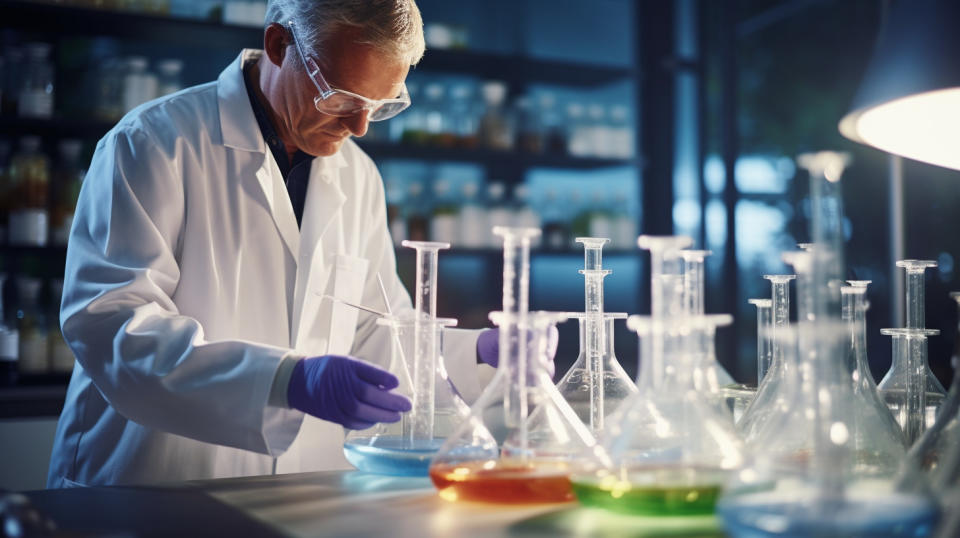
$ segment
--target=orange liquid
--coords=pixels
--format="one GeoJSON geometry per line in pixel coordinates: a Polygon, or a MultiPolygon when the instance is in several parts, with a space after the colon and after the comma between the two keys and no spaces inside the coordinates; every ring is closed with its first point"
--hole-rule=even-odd
{"type": "Polygon", "coordinates": [[[575,500],[570,479],[570,470],[564,464],[526,464],[498,461],[494,463],[480,461],[460,464],[431,466],[429,473],[442,498],[452,501],[472,501],[505,504],[530,504],[571,502],[575,500]]]}

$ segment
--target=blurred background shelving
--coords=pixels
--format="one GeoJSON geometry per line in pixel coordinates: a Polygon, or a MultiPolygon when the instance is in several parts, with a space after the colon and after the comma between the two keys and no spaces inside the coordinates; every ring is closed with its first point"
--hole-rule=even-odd
{"type": "MultiPolygon", "coordinates": [[[[737,324],[719,333],[718,357],[737,379],[749,382],[755,374],[755,314],[747,299],[770,293],[760,274],[787,272],[778,254],[805,239],[806,179],[792,163],[801,150],[834,149],[852,152],[855,163],[845,175],[851,276],[872,280],[869,355],[875,376],[882,376],[890,362],[890,344],[876,329],[895,324],[889,229],[879,222],[888,209],[888,157],[840,137],[835,125],[850,103],[868,59],[886,4],[872,0],[671,0],[462,0],[420,0],[428,44],[428,53],[407,79],[415,105],[393,120],[374,125],[359,144],[376,161],[384,181],[401,277],[412,286],[413,256],[398,244],[404,238],[450,241],[455,248],[440,255],[440,314],[460,318],[461,327],[487,326],[486,312],[499,307],[500,253],[488,230],[492,223],[542,226],[544,235],[532,258],[533,308],[573,311],[583,307],[582,254],[572,239],[583,234],[612,237],[604,262],[614,273],[606,279],[607,311],[648,312],[647,257],[633,247],[636,234],[685,233],[714,255],[707,259],[707,311],[733,313],[737,324]]],[[[132,106],[176,89],[210,81],[245,47],[260,48],[264,2],[221,0],[102,0],[51,2],[0,0],[0,223],[23,208],[46,211],[47,232],[26,228],[29,246],[0,242],[0,271],[10,276],[3,287],[6,323],[24,324],[23,277],[40,279],[36,309],[48,352],[47,369],[25,377],[28,385],[63,384],[66,366],[57,330],[58,288],[65,256],[64,237],[80,178],[98,139],[132,106]],[[27,155],[41,172],[23,179],[12,164],[33,144],[39,149],[27,155]],[[21,111],[20,94],[30,96],[21,111]]],[[[937,259],[941,265],[928,276],[928,318],[943,336],[930,341],[930,367],[946,381],[955,319],[947,291],[960,288],[954,256],[960,255],[960,238],[925,231],[956,228],[957,173],[909,162],[905,166],[907,231],[907,257],[937,259]]],[[[558,372],[577,356],[577,329],[572,321],[561,327],[558,372]]],[[[621,324],[617,333],[617,353],[630,375],[636,371],[636,340],[621,324]]]]}

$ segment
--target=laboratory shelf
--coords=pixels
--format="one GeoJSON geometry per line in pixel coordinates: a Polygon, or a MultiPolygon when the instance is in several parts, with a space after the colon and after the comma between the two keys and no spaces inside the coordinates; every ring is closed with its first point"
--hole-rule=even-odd
{"type": "Polygon", "coordinates": [[[64,403],[70,374],[51,375],[22,378],[17,385],[4,387],[0,387],[0,419],[21,419],[31,417],[55,417],[59,415],[64,403]]]}
{"type": "MultiPolygon", "coordinates": [[[[487,258],[497,261],[503,261],[503,251],[499,248],[458,248],[454,243],[451,249],[443,251],[442,259],[447,257],[456,256],[482,258],[487,258]]],[[[583,249],[577,250],[559,250],[534,248],[529,251],[532,258],[565,257],[583,258],[583,249]]],[[[631,257],[646,253],[646,251],[638,249],[604,249],[603,257],[631,257]]],[[[397,257],[414,257],[416,253],[411,248],[395,247],[397,257]]]]}
{"type": "Polygon", "coordinates": [[[429,161],[446,161],[469,162],[494,166],[498,169],[520,171],[537,167],[545,168],[586,169],[620,166],[636,166],[639,162],[635,159],[580,157],[552,154],[534,154],[515,151],[502,151],[492,150],[391,143],[358,139],[357,143],[374,159],[405,159],[429,161]]]}
{"type": "MultiPolygon", "coordinates": [[[[262,28],[255,26],[244,26],[214,21],[128,11],[103,10],[19,0],[0,0],[0,10],[3,14],[2,26],[45,36],[106,36],[164,43],[181,46],[229,48],[262,48],[262,28]]],[[[634,78],[633,68],[629,66],[603,65],[528,57],[521,54],[506,54],[464,50],[429,49],[414,72],[462,74],[505,81],[513,85],[523,85],[535,82],[577,86],[595,86],[634,78]]]]}
{"type": "Polygon", "coordinates": [[[45,138],[53,139],[68,138],[79,138],[97,140],[109,131],[113,127],[114,123],[104,121],[73,118],[58,118],[42,119],[7,117],[0,117],[0,135],[14,136],[29,135],[35,135],[45,138]]]}

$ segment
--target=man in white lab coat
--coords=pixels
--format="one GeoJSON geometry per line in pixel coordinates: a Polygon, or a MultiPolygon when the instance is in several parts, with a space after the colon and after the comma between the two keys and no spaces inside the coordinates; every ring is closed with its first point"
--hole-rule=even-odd
{"type": "MultiPolygon", "coordinates": [[[[410,103],[403,84],[409,68],[423,55],[422,21],[413,0],[274,0],[269,4],[263,51],[246,50],[212,82],[144,104],[127,115],[99,142],[83,187],[69,241],[61,316],[63,334],[77,358],[56,437],[47,486],[136,484],[349,467],[342,454],[343,430],[397,419],[410,403],[392,391],[396,379],[370,364],[388,364],[388,335],[355,309],[322,299],[323,294],[373,306],[383,304],[376,277],[382,275],[393,311],[410,308],[410,299],[396,275],[395,258],[387,226],[382,181],[374,164],[349,138],[366,133],[368,121],[389,118],[410,103]]],[[[477,359],[496,365],[495,331],[465,331],[445,332],[443,352],[452,382],[468,401],[482,390],[477,359]]]]}

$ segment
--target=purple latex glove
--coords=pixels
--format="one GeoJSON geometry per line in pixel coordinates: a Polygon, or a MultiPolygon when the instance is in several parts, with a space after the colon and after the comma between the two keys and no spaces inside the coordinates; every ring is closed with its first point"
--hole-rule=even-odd
{"type": "Polygon", "coordinates": [[[399,385],[398,379],[388,372],[350,357],[328,355],[299,360],[294,368],[288,387],[288,402],[291,407],[321,419],[337,423],[349,429],[366,429],[380,422],[396,422],[400,420],[400,413],[411,410],[411,402],[403,396],[389,392],[399,385]]]}
{"type": "MultiPolygon", "coordinates": [[[[499,357],[499,329],[496,328],[482,330],[477,341],[477,354],[479,361],[494,367],[498,367],[499,357]]],[[[547,364],[548,372],[552,379],[555,372],[555,366],[553,361],[558,345],[558,330],[555,326],[550,328],[548,344],[548,352],[549,360],[547,364]]],[[[532,343],[528,349],[528,353],[536,352],[532,343]]]]}

